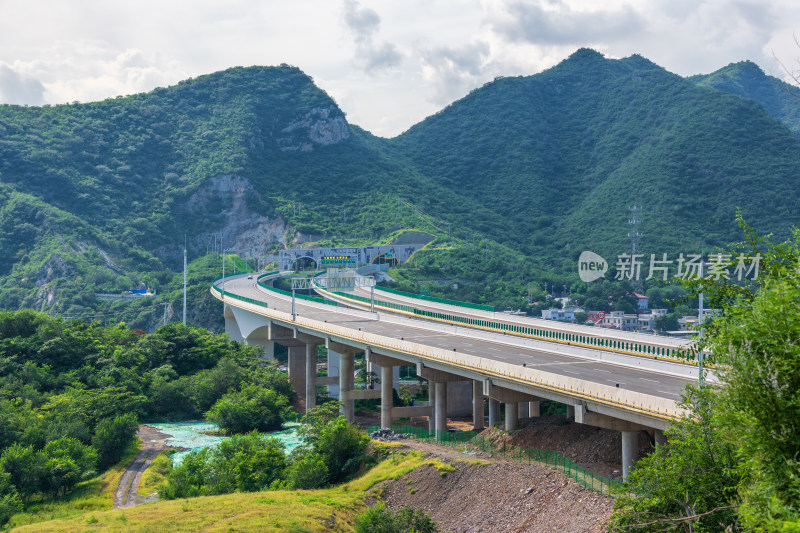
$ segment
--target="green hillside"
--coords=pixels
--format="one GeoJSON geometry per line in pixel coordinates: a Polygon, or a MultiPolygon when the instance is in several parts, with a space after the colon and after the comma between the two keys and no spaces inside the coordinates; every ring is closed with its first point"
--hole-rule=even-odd
{"type": "Polygon", "coordinates": [[[580,50],[555,67],[534,76],[500,78],[476,90],[393,139],[382,139],[346,122],[345,113],[299,69],[291,66],[234,68],[142,94],[91,103],[38,107],[0,105],[0,306],[97,317],[152,329],[164,316],[174,319],[179,308],[184,235],[191,264],[190,321],[218,328],[222,323],[204,287],[222,271],[212,249],[229,248],[242,257],[266,257],[279,248],[304,243],[366,244],[386,240],[393,231],[417,227],[440,238],[397,274],[408,284],[428,280],[460,286],[454,294],[506,307],[519,306],[528,283],[573,284],[575,259],[584,248],[612,257],[629,249],[628,207],[642,204],[643,253],[697,252],[739,238],[733,215],[738,207],[758,232],[784,235],[799,215],[800,140],[758,102],[700,86],[722,77],[718,72],[704,80],[681,78],[638,56],[613,61],[591,50],[580,50]],[[96,293],[117,293],[144,283],[160,296],[133,303],[97,299],[96,293]]]}
{"type": "Polygon", "coordinates": [[[800,165],[800,141],[755,102],[702,88],[638,56],[613,61],[585,48],[555,67],[535,76],[496,79],[390,141],[397,153],[425,175],[467,197],[479,200],[496,215],[482,229],[506,243],[512,243],[530,255],[573,262],[584,248],[614,256],[629,249],[628,232],[629,206],[644,206],[642,250],[646,253],[696,251],[740,237],[733,218],[738,206],[758,229],[785,234],[800,212],[797,196],[800,165]]]}
{"type": "Polygon", "coordinates": [[[781,121],[796,135],[800,135],[800,88],[788,84],[775,77],[766,75],[756,64],[750,61],[743,61],[737,63],[733,63],[710,74],[693,76],[688,79],[700,86],[714,89],[753,100],[759,103],[771,114],[781,121]]]}

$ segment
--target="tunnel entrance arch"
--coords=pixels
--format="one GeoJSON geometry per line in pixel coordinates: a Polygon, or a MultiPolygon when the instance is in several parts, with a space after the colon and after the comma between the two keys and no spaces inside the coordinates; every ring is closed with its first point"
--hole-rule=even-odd
{"type": "Polygon", "coordinates": [[[318,270],[318,263],[313,257],[307,256],[303,256],[298,258],[293,262],[292,267],[293,271],[301,271],[318,270]]]}

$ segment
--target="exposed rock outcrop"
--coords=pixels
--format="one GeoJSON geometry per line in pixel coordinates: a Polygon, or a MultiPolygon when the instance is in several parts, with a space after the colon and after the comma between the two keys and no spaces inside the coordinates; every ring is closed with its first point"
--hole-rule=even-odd
{"type": "Polygon", "coordinates": [[[314,145],[329,145],[337,143],[349,138],[349,127],[343,115],[332,116],[336,110],[333,106],[328,108],[314,108],[302,118],[291,123],[280,131],[285,135],[277,139],[278,145],[282,151],[312,151],[314,145]]]}

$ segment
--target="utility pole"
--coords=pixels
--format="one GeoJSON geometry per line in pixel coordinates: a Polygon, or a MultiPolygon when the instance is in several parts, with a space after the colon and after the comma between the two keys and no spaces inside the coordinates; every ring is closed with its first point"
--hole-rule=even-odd
{"type": "Polygon", "coordinates": [[[187,302],[187,256],[186,239],[185,235],[184,255],[183,253],[184,265],[183,288],[183,325],[186,326],[187,302]]]}
{"type": "MultiPolygon", "coordinates": [[[[642,210],[642,207],[634,205],[629,208],[631,214],[628,222],[631,227],[631,230],[628,234],[631,240],[631,262],[632,268],[635,260],[635,256],[639,251],[639,238],[644,235],[638,231],[640,222],[639,218],[639,214],[642,210]]],[[[636,290],[640,293],[643,292],[643,288],[642,281],[637,278],[635,285],[636,290]]]]}

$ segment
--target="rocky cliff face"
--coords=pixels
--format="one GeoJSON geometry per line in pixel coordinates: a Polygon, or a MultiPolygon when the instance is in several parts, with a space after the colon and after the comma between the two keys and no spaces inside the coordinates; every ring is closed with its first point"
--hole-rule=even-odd
{"type": "Polygon", "coordinates": [[[294,121],[281,130],[282,136],[276,139],[281,151],[312,151],[315,145],[329,145],[338,143],[348,138],[349,134],[348,124],[343,116],[332,116],[337,110],[333,107],[327,108],[315,108],[301,119],[294,121]]]}
{"type": "Polygon", "coordinates": [[[203,250],[208,243],[213,243],[216,237],[218,243],[220,238],[225,249],[230,249],[242,256],[263,256],[277,243],[283,243],[285,239],[286,225],[280,217],[270,218],[255,211],[252,206],[265,203],[250,181],[243,177],[231,174],[213,177],[189,199],[188,208],[193,215],[202,215],[207,222],[203,232],[193,238],[193,249],[203,250]]]}

